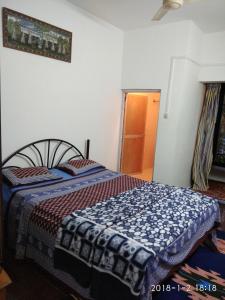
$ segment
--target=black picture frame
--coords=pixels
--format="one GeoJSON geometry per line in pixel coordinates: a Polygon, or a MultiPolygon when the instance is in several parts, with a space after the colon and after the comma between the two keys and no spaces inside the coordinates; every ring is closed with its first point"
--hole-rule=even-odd
{"type": "Polygon", "coordinates": [[[29,16],[13,10],[4,7],[2,10],[3,46],[9,48],[30,53],[47,57],[71,63],[72,41],[72,32],[63,29],[50,24],[29,16]]]}

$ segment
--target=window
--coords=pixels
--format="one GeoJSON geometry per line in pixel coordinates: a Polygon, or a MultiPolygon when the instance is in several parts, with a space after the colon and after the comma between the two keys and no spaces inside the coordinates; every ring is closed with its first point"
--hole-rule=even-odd
{"type": "Polygon", "coordinates": [[[220,96],[220,100],[217,118],[214,135],[214,149],[213,153],[214,155],[213,164],[216,165],[220,166],[225,167],[225,84],[222,84],[222,86],[220,96]]]}

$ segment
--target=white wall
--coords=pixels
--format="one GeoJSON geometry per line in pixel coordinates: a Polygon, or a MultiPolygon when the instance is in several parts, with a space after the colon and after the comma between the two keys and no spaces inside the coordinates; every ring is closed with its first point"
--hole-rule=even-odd
{"type": "Polygon", "coordinates": [[[203,86],[197,82],[197,77],[199,70],[199,66],[188,59],[199,59],[201,48],[194,42],[199,40],[201,34],[200,30],[190,21],[183,22],[175,23],[153,27],[134,31],[130,31],[125,34],[122,87],[125,89],[161,89],[160,110],[154,173],[154,180],[165,183],[186,186],[190,186],[190,175],[193,152],[195,142],[196,134],[202,102],[202,92],[203,86]],[[167,113],[167,118],[163,118],[165,113],[167,113]]]}
{"type": "Polygon", "coordinates": [[[65,139],[75,144],[83,150],[86,137],[91,139],[91,158],[101,162],[111,168],[115,169],[117,164],[117,150],[121,103],[121,80],[123,33],[119,30],[103,22],[86,16],[74,6],[65,0],[2,0],[1,5],[40,19],[49,23],[73,32],[72,55],[72,63],[68,63],[6,48],[1,47],[2,114],[2,124],[3,158],[18,148],[32,141],[43,138],[54,137],[65,139]]]}
{"type": "Polygon", "coordinates": [[[224,63],[225,61],[225,50],[224,52],[225,46],[225,30],[221,32],[214,33],[208,34],[204,34],[203,36],[202,55],[202,63],[205,64],[215,64],[224,63]]]}
{"type": "Polygon", "coordinates": [[[199,74],[199,80],[203,82],[216,81],[225,81],[225,50],[224,52],[225,46],[225,31],[221,32],[214,33],[208,34],[204,34],[203,36],[202,51],[202,59],[201,61],[202,65],[201,70],[199,74]]]}

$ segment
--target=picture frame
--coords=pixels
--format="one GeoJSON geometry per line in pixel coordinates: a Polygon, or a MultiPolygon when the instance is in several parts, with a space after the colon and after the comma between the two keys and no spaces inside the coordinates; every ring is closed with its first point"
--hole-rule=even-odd
{"type": "Polygon", "coordinates": [[[66,30],[29,16],[13,10],[4,7],[2,11],[3,33],[3,46],[9,48],[30,53],[68,62],[71,63],[72,41],[72,33],[66,30]]]}

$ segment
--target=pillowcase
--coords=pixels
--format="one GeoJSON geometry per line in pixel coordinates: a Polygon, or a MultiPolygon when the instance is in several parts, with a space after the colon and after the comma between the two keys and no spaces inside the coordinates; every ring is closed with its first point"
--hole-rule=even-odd
{"type": "Polygon", "coordinates": [[[94,161],[86,159],[81,159],[79,160],[71,160],[66,163],[61,164],[56,168],[58,168],[74,176],[79,175],[86,175],[94,173],[105,169],[106,168],[102,165],[94,161]]]}
{"type": "Polygon", "coordinates": [[[30,184],[34,183],[47,181],[52,180],[61,179],[61,177],[55,175],[50,173],[47,167],[37,167],[19,168],[15,168],[11,167],[13,168],[7,168],[2,170],[2,173],[5,178],[14,186],[30,184]]]}

